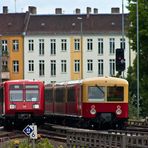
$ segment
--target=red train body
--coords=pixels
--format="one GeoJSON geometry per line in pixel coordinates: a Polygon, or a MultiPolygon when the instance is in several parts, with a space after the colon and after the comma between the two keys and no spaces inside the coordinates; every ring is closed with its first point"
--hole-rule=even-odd
{"type": "Polygon", "coordinates": [[[57,84],[49,85],[45,85],[45,115],[49,121],[60,123],[68,124],[85,127],[90,127],[94,126],[98,128],[122,128],[127,123],[128,115],[128,82],[124,79],[108,77],[97,77],[95,78],[90,78],[79,81],[71,81],[57,84]]]}
{"type": "Polygon", "coordinates": [[[1,97],[3,101],[1,101],[1,105],[0,109],[2,106],[1,112],[3,116],[4,120],[4,126],[11,126],[11,124],[17,124],[21,121],[37,122],[42,121],[44,113],[44,85],[43,83],[39,81],[25,80],[14,80],[12,81],[7,81],[3,83],[3,87],[1,87],[1,94],[3,94],[3,97],[1,97]]]}

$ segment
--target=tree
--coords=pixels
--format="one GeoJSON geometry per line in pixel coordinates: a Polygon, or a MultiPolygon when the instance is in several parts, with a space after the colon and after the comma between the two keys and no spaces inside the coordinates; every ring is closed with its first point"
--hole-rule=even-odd
{"type": "MultiPolygon", "coordinates": [[[[139,70],[140,94],[140,101],[141,115],[144,116],[148,116],[148,74],[148,12],[148,0],[138,0],[138,4],[139,18],[139,70]]],[[[137,36],[136,32],[137,28],[137,18],[136,11],[137,5],[137,0],[128,0],[129,4],[128,7],[129,13],[129,17],[128,19],[130,23],[130,26],[128,30],[128,36],[131,42],[130,45],[133,50],[137,52],[137,36]]],[[[135,87],[136,85],[135,79],[136,80],[137,63],[137,59],[135,59],[134,64],[131,71],[130,72],[127,79],[130,79],[129,83],[131,83],[130,88],[130,92],[131,98],[133,98],[133,97],[132,96],[136,96],[135,87]],[[129,76],[130,74],[130,78],[129,76]],[[133,86],[134,88],[132,88],[133,86]]],[[[134,98],[135,99],[137,100],[137,97],[134,98]]]]}

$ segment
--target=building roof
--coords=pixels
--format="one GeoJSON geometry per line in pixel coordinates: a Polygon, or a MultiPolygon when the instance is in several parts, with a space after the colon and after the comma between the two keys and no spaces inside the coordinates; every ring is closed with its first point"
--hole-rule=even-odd
{"type": "MultiPolygon", "coordinates": [[[[89,34],[89,33],[93,34],[117,33],[121,33],[122,29],[122,14],[76,14],[70,15],[58,14],[60,15],[54,14],[56,15],[31,15],[30,18],[27,29],[27,35],[44,34],[80,34],[82,30],[83,35],[84,34],[89,34]],[[81,30],[81,26],[82,24],[82,28],[81,30]]],[[[124,18],[127,18],[128,15],[126,13],[124,18]]]]}
{"type": "Polygon", "coordinates": [[[23,33],[25,23],[24,22],[26,14],[27,13],[9,13],[7,14],[0,14],[0,35],[18,35],[22,34],[22,31],[23,33]]]}
{"type": "MultiPolygon", "coordinates": [[[[60,34],[69,34],[67,35],[74,34],[78,34],[83,33],[83,35],[86,34],[121,34],[122,30],[122,14],[118,13],[104,14],[75,14],[67,15],[63,14],[43,15],[31,14],[28,12],[24,13],[14,13],[0,14],[0,35],[25,35],[24,33],[26,33],[26,35],[42,35],[53,34],[53,35],[60,34]]],[[[124,15],[125,20],[125,24],[127,24],[127,18],[128,14],[124,15]]]]}

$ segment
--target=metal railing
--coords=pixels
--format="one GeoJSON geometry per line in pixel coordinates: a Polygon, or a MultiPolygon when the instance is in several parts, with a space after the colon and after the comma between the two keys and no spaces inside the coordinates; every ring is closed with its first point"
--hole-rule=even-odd
{"type": "Polygon", "coordinates": [[[112,134],[104,132],[95,131],[87,130],[82,130],[76,129],[78,130],[67,130],[67,147],[70,148],[148,148],[148,135],[139,135],[117,134],[112,134]]]}

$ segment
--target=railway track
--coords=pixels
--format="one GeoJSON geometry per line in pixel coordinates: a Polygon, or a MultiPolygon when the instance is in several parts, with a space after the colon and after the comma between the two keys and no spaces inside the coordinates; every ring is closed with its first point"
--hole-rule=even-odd
{"type": "MultiPolygon", "coordinates": [[[[125,136],[130,138],[131,137],[135,137],[140,138],[144,137],[148,139],[148,127],[142,126],[129,126],[124,130],[95,130],[83,129],[75,128],[64,126],[49,124],[45,124],[39,127],[38,128],[38,134],[40,138],[48,138],[53,145],[56,145],[57,148],[61,144],[64,148],[69,147],[68,143],[73,143],[75,144],[73,140],[74,138],[76,143],[77,140],[81,140],[77,143],[84,145],[88,145],[90,144],[89,141],[94,141],[94,143],[98,143],[95,141],[105,141],[106,137],[110,138],[105,142],[108,147],[109,148],[121,147],[121,137],[125,136]],[[85,141],[85,139],[88,135],[87,141],[85,141]],[[94,135],[98,135],[96,139],[94,135]],[[102,137],[104,137],[104,139],[99,139],[102,137]],[[110,142],[111,138],[113,141],[110,142]],[[76,137],[79,135],[81,137],[76,137]],[[92,135],[92,137],[88,137],[91,135],[92,135]],[[113,139],[110,137],[114,137],[113,139]]],[[[0,128],[0,142],[3,141],[8,141],[12,139],[20,138],[21,139],[26,138],[26,136],[23,132],[18,130],[6,131],[1,127],[0,128]]],[[[145,148],[144,146],[140,147],[141,145],[141,143],[136,145],[140,146],[137,148],[145,148]]],[[[143,141],[142,139],[138,139],[138,141],[143,141]]],[[[93,147],[93,144],[90,146],[93,147]]],[[[135,145],[134,148],[136,148],[135,145]]],[[[144,141],[146,140],[145,138],[144,141]]],[[[127,140],[130,141],[132,140],[127,140]]]]}

